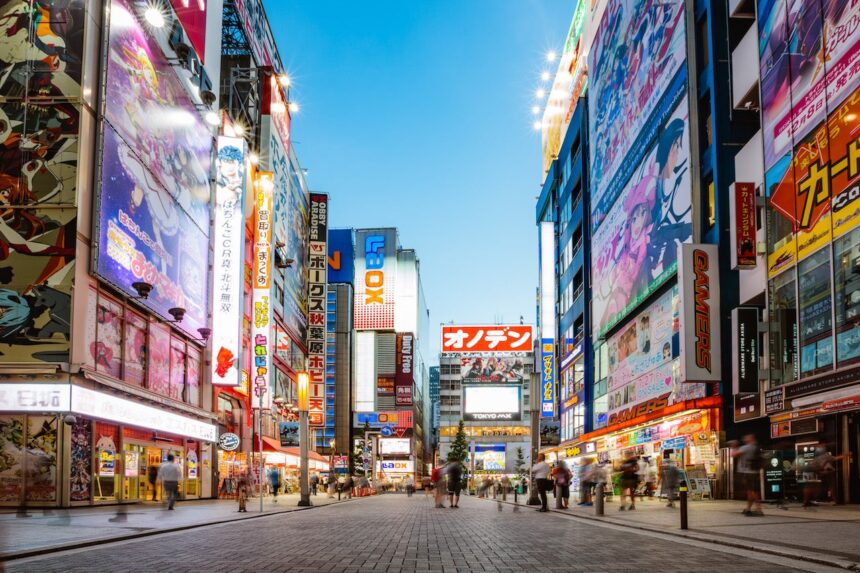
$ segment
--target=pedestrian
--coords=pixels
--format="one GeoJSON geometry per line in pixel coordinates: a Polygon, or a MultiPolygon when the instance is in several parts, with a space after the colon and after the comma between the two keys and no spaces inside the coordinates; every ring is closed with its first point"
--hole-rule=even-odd
{"type": "Polygon", "coordinates": [[[622,463],[621,470],[621,476],[620,483],[621,487],[619,511],[625,511],[625,491],[629,495],[630,503],[629,510],[635,510],[635,492],[638,482],[637,472],[639,468],[638,463],[635,457],[630,457],[622,463]]]}
{"type": "Polygon", "coordinates": [[[675,507],[674,502],[680,479],[680,472],[674,462],[667,458],[663,463],[663,470],[661,484],[662,492],[667,496],[667,507],[675,507]]]}
{"type": "Polygon", "coordinates": [[[436,466],[431,473],[431,482],[434,489],[434,496],[435,508],[444,508],[444,489],[445,485],[444,472],[444,466],[436,466]]]}
{"type": "Polygon", "coordinates": [[[431,494],[431,480],[429,476],[424,476],[422,479],[422,489],[424,493],[425,499],[428,499],[431,494]]]}
{"type": "Polygon", "coordinates": [[[645,496],[648,494],[647,479],[649,471],[649,459],[643,456],[639,458],[637,463],[638,467],[636,472],[637,482],[637,488],[640,501],[644,501],[645,496]]]}
{"type": "Polygon", "coordinates": [[[359,493],[358,491],[359,496],[364,496],[369,495],[369,486],[370,488],[369,480],[366,475],[361,477],[359,480],[359,493]]]}
{"type": "Polygon", "coordinates": [[[277,504],[277,497],[281,486],[280,479],[280,473],[277,468],[273,467],[269,471],[268,475],[271,488],[274,498],[273,502],[277,504]]]}
{"type": "Polygon", "coordinates": [[[346,493],[347,499],[351,499],[353,491],[354,484],[354,480],[351,475],[347,475],[347,476],[344,482],[344,490],[346,493]]]}
{"type": "Polygon", "coordinates": [[[569,509],[570,485],[572,477],[572,473],[564,460],[560,460],[554,469],[552,469],[551,476],[555,483],[557,494],[561,499],[563,509],[569,509]]]}
{"type": "Polygon", "coordinates": [[[173,454],[168,454],[167,459],[167,463],[161,465],[158,471],[157,477],[162,483],[163,490],[168,500],[168,510],[174,510],[174,506],[178,493],[178,485],[181,478],[181,469],[178,463],[175,463],[175,458],[173,454]]]}
{"type": "Polygon", "coordinates": [[[584,458],[580,463],[579,469],[580,473],[580,489],[581,493],[580,497],[581,501],[578,505],[587,506],[592,506],[592,493],[591,491],[594,485],[595,473],[595,469],[594,460],[590,458],[584,458]]]}
{"type": "Polygon", "coordinates": [[[521,486],[522,494],[527,496],[528,492],[529,483],[526,476],[521,477],[521,486]]]}
{"type": "Polygon", "coordinates": [[[408,497],[412,497],[412,495],[414,492],[414,483],[413,479],[411,476],[407,477],[405,485],[406,491],[408,497]]]}
{"type": "Polygon", "coordinates": [[[602,487],[604,494],[604,501],[611,502],[614,491],[609,463],[607,462],[603,462],[598,464],[595,470],[595,487],[602,487]]]}
{"type": "Polygon", "coordinates": [[[152,500],[153,502],[157,501],[157,482],[159,470],[158,464],[150,464],[147,469],[147,479],[151,487],[152,491],[152,500]]]}
{"type": "Polygon", "coordinates": [[[335,498],[336,489],[335,491],[337,481],[336,478],[332,472],[330,472],[327,479],[327,491],[329,500],[335,498]]]}
{"type": "Polygon", "coordinates": [[[319,475],[315,474],[311,478],[310,482],[311,488],[310,495],[316,496],[318,487],[319,487],[320,480],[319,475]]]}
{"type": "Polygon", "coordinates": [[[239,504],[239,508],[238,512],[247,512],[246,505],[251,485],[247,473],[242,473],[237,480],[237,495],[239,504]]]}
{"type": "Polygon", "coordinates": [[[842,459],[845,455],[833,456],[824,446],[817,446],[814,451],[814,457],[802,467],[801,471],[807,473],[812,471],[815,475],[815,479],[807,479],[804,485],[803,496],[803,508],[810,508],[813,504],[814,498],[820,498],[822,490],[828,501],[835,501],[835,479],[838,460],[842,459]]]}
{"type": "Polygon", "coordinates": [[[447,470],[448,489],[449,504],[450,508],[458,508],[458,505],[462,487],[462,481],[463,467],[456,459],[448,463],[447,470]]]}
{"type": "Polygon", "coordinates": [[[742,514],[748,516],[764,516],[759,493],[760,485],[760,471],[762,467],[762,453],[755,436],[747,433],[743,438],[744,445],[738,448],[734,448],[731,455],[738,460],[737,469],[746,493],[747,504],[742,514]]]}
{"type": "Polygon", "coordinates": [[[548,507],[547,492],[551,486],[551,482],[549,478],[550,468],[545,459],[545,455],[541,453],[538,457],[537,463],[532,466],[532,478],[534,479],[541,502],[541,508],[536,511],[544,512],[548,512],[548,507]]]}

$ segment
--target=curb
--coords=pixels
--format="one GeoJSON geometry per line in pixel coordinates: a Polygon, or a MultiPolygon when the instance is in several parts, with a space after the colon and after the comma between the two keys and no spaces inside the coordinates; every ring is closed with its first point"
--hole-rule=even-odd
{"type": "MultiPolygon", "coordinates": [[[[849,571],[860,571],[860,562],[827,557],[823,555],[799,554],[773,546],[750,542],[744,542],[701,533],[692,533],[688,531],[664,529],[620,521],[610,517],[600,517],[592,515],[583,515],[553,508],[549,508],[550,512],[576,519],[613,525],[654,533],[673,535],[696,541],[740,549],[758,552],[780,557],[843,569],[849,571]]],[[[510,505],[529,506],[525,504],[516,504],[510,501],[492,500],[485,500],[510,505]]]]}
{"type": "Polygon", "coordinates": [[[149,537],[163,534],[176,532],[261,518],[334,506],[346,502],[354,501],[362,498],[355,497],[353,498],[318,506],[302,507],[295,506],[290,509],[286,509],[254,514],[235,518],[204,522],[159,529],[154,529],[118,535],[106,538],[92,539],[39,548],[30,549],[14,552],[0,553],[0,563],[12,561],[66,551],[149,537]]]}

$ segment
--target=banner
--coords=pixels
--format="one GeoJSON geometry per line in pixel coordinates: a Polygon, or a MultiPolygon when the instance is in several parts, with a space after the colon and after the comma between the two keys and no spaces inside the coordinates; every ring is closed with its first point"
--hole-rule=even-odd
{"type": "Polygon", "coordinates": [[[282,447],[292,447],[300,445],[299,436],[299,422],[279,422],[279,431],[280,443],[282,447]]]}
{"type": "Polygon", "coordinates": [[[521,357],[490,356],[488,357],[464,357],[460,359],[460,367],[461,377],[464,382],[524,382],[524,364],[521,357]]]}
{"type": "Polygon", "coordinates": [[[273,181],[271,172],[257,172],[255,181],[254,254],[252,282],[252,315],[251,334],[253,362],[251,376],[254,395],[252,402],[252,408],[271,409],[272,400],[271,383],[271,348],[273,347],[272,308],[270,299],[272,270],[272,223],[273,181]]]}
{"type": "Polygon", "coordinates": [[[554,349],[555,343],[554,339],[545,338],[541,340],[541,381],[540,386],[541,418],[553,418],[555,415],[556,390],[555,377],[555,356],[554,349]]]}
{"type": "Polygon", "coordinates": [[[759,335],[758,331],[759,315],[759,309],[755,307],[738,307],[731,311],[732,330],[733,384],[733,393],[759,393],[759,335]]]}
{"type": "Polygon", "coordinates": [[[411,333],[398,333],[396,336],[396,363],[395,386],[395,404],[399,406],[412,406],[412,389],[414,382],[414,335],[411,333]]]}
{"type": "Polygon", "coordinates": [[[683,244],[678,249],[679,267],[678,271],[680,292],[680,382],[719,382],[721,378],[720,317],[719,309],[720,299],[718,246],[711,244],[683,244]]]}
{"type": "Polygon", "coordinates": [[[394,330],[394,310],[397,238],[396,229],[356,230],[355,263],[354,325],[355,330],[394,330]]]}
{"type": "Polygon", "coordinates": [[[328,194],[310,193],[310,206],[308,253],[308,369],[310,377],[309,398],[309,425],[319,427],[325,425],[325,361],[326,357],[327,265],[327,246],[328,194]]]}
{"type": "Polygon", "coordinates": [[[736,182],[730,185],[729,203],[730,213],[730,219],[734,227],[730,235],[731,269],[750,269],[755,268],[757,263],[756,210],[756,203],[755,184],[747,182],[736,182]]]}
{"type": "Polygon", "coordinates": [[[490,352],[494,353],[513,352],[531,352],[533,347],[533,327],[529,325],[497,325],[475,326],[461,326],[443,325],[441,329],[441,353],[459,353],[490,352]]]}
{"type": "Polygon", "coordinates": [[[214,275],[211,346],[212,350],[211,369],[211,383],[215,385],[236,386],[240,384],[240,359],[242,355],[240,330],[243,317],[244,266],[243,262],[245,218],[243,210],[245,185],[245,165],[246,143],[243,138],[220,136],[217,143],[216,182],[213,229],[214,261],[213,265],[214,275]]]}

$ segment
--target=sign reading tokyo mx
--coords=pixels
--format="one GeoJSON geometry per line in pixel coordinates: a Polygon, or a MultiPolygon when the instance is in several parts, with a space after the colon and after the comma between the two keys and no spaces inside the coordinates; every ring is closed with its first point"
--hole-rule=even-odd
{"type": "Polygon", "coordinates": [[[384,290],[385,276],[383,271],[385,259],[385,235],[368,235],[365,240],[365,260],[366,270],[364,279],[365,285],[365,304],[384,304],[384,290]]]}

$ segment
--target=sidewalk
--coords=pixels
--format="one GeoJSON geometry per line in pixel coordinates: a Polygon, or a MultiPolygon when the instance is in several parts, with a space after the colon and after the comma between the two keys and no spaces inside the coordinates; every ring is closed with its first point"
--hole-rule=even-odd
{"type": "MultiPolygon", "coordinates": [[[[247,513],[238,513],[238,502],[234,500],[200,500],[178,501],[174,511],[166,511],[166,504],[152,503],[64,509],[28,509],[26,516],[20,516],[13,508],[5,509],[0,514],[0,560],[24,557],[47,550],[59,550],[149,535],[204,525],[258,518],[262,516],[308,509],[298,506],[299,494],[278,495],[277,503],[270,497],[264,497],[263,515],[260,511],[259,498],[253,497],[248,500],[247,513]]],[[[337,499],[328,499],[327,495],[321,494],[310,498],[315,507],[338,503],[337,499]]]]}
{"type": "MultiPolygon", "coordinates": [[[[664,500],[653,499],[637,500],[635,511],[619,511],[618,496],[605,504],[604,517],[595,516],[594,507],[571,505],[569,510],[554,510],[555,499],[550,497],[549,506],[554,511],[609,523],[664,533],[670,533],[709,542],[757,550],[860,571],[860,506],[819,506],[806,510],[796,503],[783,510],[765,503],[763,517],[747,517],[741,513],[746,503],[738,501],[714,500],[689,501],[688,512],[688,531],[680,531],[680,515],[677,501],[675,508],[667,508],[664,500]]],[[[526,502],[521,496],[520,503],[526,502]]]]}

